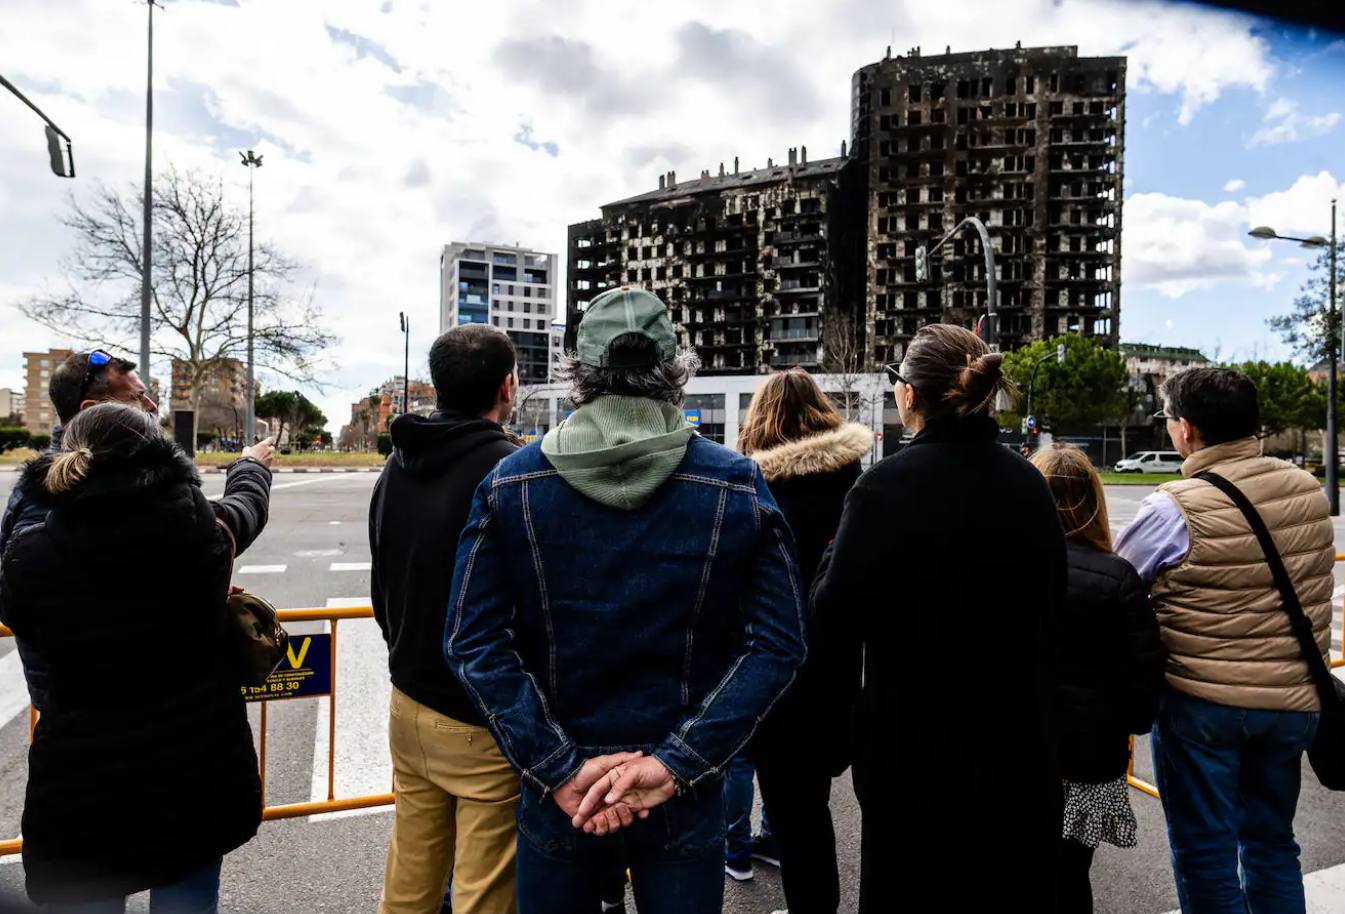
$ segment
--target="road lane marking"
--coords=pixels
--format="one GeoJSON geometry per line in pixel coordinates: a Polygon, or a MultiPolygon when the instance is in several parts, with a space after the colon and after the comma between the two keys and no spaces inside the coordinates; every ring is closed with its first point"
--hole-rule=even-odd
{"type": "Polygon", "coordinates": [[[338,562],[329,564],[329,572],[362,571],[367,571],[371,570],[371,562],[338,562]]]}
{"type": "MultiPolygon", "coordinates": [[[[388,711],[391,689],[387,666],[387,649],[380,630],[373,619],[342,620],[339,626],[336,649],[337,712],[336,757],[336,797],[386,793],[392,790],[392,769],[388,741],[388,711]],[[342,687],[343,682],[355,687],[342,687]]],[[[318,698],[310,799],[319,802],[327,799],[327,775],[330,698],[318,698]]],[[[391,812],[391,806],[314,815],[310,820],[391,812]]],[[[367,606],[371,600],[365,597],[328,598],[327,608],[367,606]]],[[[331,630],[328,622],[323,630],[331,630]]]]}
{"type": "MultiPolygon", "coordinates": [[[[330,482],[337,479],[362,478],[364,474],[327,474],[313,479],[273,484],[270,488],[271,492],[298,487],[330,482]]],[[[208,496],[211,501],[218,501],[223,497],[223,493],[208,496]]]]}
{"type": "Polygon", "coordinates": [[[288,566],[284,564],[272,564],[270,565],[246,565],[239,568],[236,573],[240,575],[247,574],[263,574],[284,573],[288,566]]]}
{"type": "Polygon", "coordinates": [[[6,725],[29,707],[29,696],[18,651],[14,649],[0,659],[0,727],[6,725]]]}
{"type": "Polygon", "coordinates": [[[340,549],[310,549],[308,550],[300,550],[293,553],[294,557],[307,558],[313,558],[339,556],[344,551],[340,549]]]}

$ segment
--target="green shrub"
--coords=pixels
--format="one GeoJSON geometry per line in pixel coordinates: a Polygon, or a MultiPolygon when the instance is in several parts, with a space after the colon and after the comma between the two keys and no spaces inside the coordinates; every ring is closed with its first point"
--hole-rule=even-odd
{"type": "Polygon", "coordinates": [[[391,455],[393,448],[390,433],[379,433],[377,437],[377,450],[379,454],[385,457],[391,455]]]}
{"type": "Polygon", "coordinates": [[[48,450],[52,442],[52,436],[49,434],[35,434],[30,437],[27,446],[36,451],[41,452],[48,450]]]}
{"type": "Polygon", "coordinates": [[[31,434],[27,429],[16,427],[0,427],[0,453],[22,447],[29,446],[32,438],[31,434]]]}

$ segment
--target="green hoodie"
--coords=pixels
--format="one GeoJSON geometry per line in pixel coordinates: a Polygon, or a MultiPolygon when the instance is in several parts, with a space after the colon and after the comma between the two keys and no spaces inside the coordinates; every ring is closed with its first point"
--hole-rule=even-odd
{"type": "Polygon", "coordinates": [[[610,507],[627,510],[640,508],[672,474],[681,461],[694,430],[686,421],[680,409],[673,404],[642,398],[608,394],[584,406],[544,436],[540,449],[562,478],[587,497],[610,507]]]}

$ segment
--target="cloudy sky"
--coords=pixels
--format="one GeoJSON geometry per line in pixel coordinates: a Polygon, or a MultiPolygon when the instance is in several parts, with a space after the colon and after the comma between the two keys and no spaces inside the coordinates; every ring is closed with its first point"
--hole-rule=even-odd
{"type": "MultiPolygon", "coordinates": [[[[740,155],[744,167],[784,158],[788,146],[807,145],[813,158],[835,154],[848,132],[849,76],[893,45],[898,54],[918,44],[929,53],[1034,44],[1077,44],[1082,54],[1129,56],[1121,338],[1196,346],[1226,359],[1288,355],[1264,319],[1287,308],[1305,275],[1306,251],[1246,238],[1249,225],[1268,223],[1284,233],[1326,233],[1330,197],[1344,189],[1345,39],[1189,5],[1113,0],[846,0],[801,4],[689,0],[631,3],[620,0],[499,0],[490,4],[401,0],[171,0],[155,19],[156,163],[219,174],[229,194],[245,204],[247,176],[236,150],[254,148],[266,157],[257,177],[258,232],[299,260],[340,340],[319,399],[334,427],[348,419],[350,402],[401,368],[400,309],[411,317],[413,375],[437,329],[439,249],[452,239],[516,242],[563,254],[566,224],[596,215],[599,204],[653,188],[668,168],[690,176],[740,155]]],[[[59,220],[71,196],[138,181],[143,171],[145,15],[128,0],[5,1],[7,21],[26,23],[0,36],[2,71],[74,137],[79,178],[64,182],[49,174],[40,122],[11,96],[0,97],[0,386],[22,386],[22,351],[65,343],[23,317],[12,304],[42,288],[58,288],[70,236],[59,220]]]]}

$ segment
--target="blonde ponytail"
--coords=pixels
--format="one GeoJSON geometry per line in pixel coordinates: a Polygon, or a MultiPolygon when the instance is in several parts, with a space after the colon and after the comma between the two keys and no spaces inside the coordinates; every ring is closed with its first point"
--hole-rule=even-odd
{"type": "Polygon", "coordinates": [[[50,493],[59,494],[70,490],[87,476],[93,456],[92,450],[86,447],[59,453],[54,458],[48,470],[45,481],[45,486],[50,493]]]}

